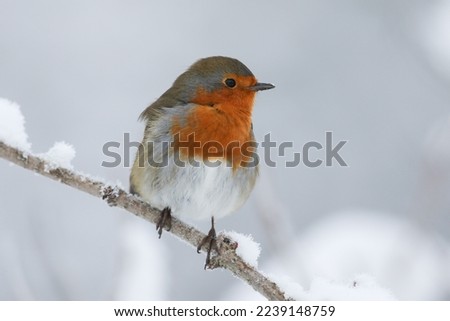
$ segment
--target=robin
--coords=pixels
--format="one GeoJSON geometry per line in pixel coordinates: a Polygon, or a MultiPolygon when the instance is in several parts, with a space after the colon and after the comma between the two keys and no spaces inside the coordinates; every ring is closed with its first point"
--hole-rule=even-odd
{"type": "Polygon", "coordinates": [[[187,71],[181,74],[164,94],[141,113],[140,118],[146,122],[143,141],[139,148],[130,176],[130,192],[139,196],[153,206],[161,210],[161,215],[156,227],[160,238],[164,227],[169,231],[171,227],[171,215],[181,218],[186,217],[197,219],[211,218],[211,228],[208,234],[198,245],[197,253],[204,245],[208,246],[205,268],[209,265],[212,250],[217,249],[214,219],[228,215],[244,204],[254,186],[258,173],[258,160],[252,122],[252,112],[256,91],[274,88],[272,84],[258,82],[252,72],[239,60],[227,57],[216,56],[202,59],[193,64],[187,71]]]}

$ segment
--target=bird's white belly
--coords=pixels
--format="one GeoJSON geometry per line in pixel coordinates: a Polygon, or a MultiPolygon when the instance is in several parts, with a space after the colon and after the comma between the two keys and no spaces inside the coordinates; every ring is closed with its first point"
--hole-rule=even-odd
{"type": "Polygon", "coordinates": [[[172,215],[179,217],[187,217],[197,219],[204,219],[212,216],[219,218],[231,213],[242,205],[248,197],[253,187],[257,172],[257,168],[241,168],[233,172],[233,169],[223,164],[217,167],[210,167],[200,162],[198,166],[185,165],[187,167],[179,167],[174,164],[158,169],[155,178],[155,171],[146,171],[146,183],[141,195],[147,202],[160,209],[169,206],[172,210],[172,215]]]}

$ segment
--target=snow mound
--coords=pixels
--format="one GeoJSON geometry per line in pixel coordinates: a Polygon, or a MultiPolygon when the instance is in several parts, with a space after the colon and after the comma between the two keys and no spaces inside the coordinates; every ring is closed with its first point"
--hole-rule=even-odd
{"type": "Polygon", "coordinates": [[[225,234],[238,243],[238,248],[237,246],[236,252],[243,260],[253,267],[257,267],[258,263],[258,260],[261,250],[260,244],[254,241],[252,235],[246,235],[233,231],[228,231],[223,233],[225,234]]]}
{"type": "Polygon", "coordinates": [[[28,137],[25,130],[25,120],[19,105],[4,98],[0,98],[0,140],[12,147],[17,148],[23,151],[29,152],[31,148],[31,144],[28,141],[28,137]]]}
{"type": "Polygon", "coordinates": [[[58,167],[67,168],[65,169],[73,170],[72,160],[74,159],[76,152],[73,146],[64,142],[56,142],[49,150],[47,153],[37,155],[48,163],[46,169],[46,171],[54,169],[58,167]]]}

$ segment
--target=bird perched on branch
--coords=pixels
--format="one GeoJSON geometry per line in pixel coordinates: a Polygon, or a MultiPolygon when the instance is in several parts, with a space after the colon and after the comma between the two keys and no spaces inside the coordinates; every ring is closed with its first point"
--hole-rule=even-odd
{"type": "Polygon", "coordinates": [[[273,88],[272,84],[258,82],[250,70],[241,62],[232,58],[217,56],[199,60],[177,78],[171,87],[158,99],[141,113],[140,118],[146,122],[143,141],[138,151],[130,176],[130,192],[136,194],[153,206],[161,210],[161,216],[156,228],[160,238],[164,228],[171,230],[171,215],[181,218],[186,217],[198,219],[211,218],[211,228],[208,234],[198,245],[197,251],[207,244],[207,255],[205,269],[209,264],[212,250],[217,250],[214,218],[219,218],[231,213],[244,204],[254,186],[258,171],[258,160],[252,126],[252,111],[256,92],[273,88]]]}

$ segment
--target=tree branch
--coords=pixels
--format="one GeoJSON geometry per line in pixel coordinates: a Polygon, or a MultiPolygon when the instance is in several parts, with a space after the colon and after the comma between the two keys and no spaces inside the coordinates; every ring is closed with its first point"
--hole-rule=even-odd
{"type": "MultiPolygon", "coordinates": [[[[59,167],[52,166],[40,157],[21,151],[6,144],[0,141],[0,157],[5,159],[17,165],[35,172],[89,194],[107,201],[108,204],[120,207],[156,225],[160,215],[160,211],[152,207],[147,203],[132,195],[120,188],[90,177],[82,173],[59,167]]],[[[236,276],[246,282],[256,291],[260,293],[269,300],[290,300],[279,287],[276,283],[272,281],[247,263],[235,253],[236,245],[225,235],[219,235],[218,239],[219,249],[221,254],[211,258],[210,268],[214,269],[220,267],[227,269],[236,276]]],[[[189,243],[194,247],[203,239],[205,235],[196,229],[173,217],[170,233],[189,243]]]]}

